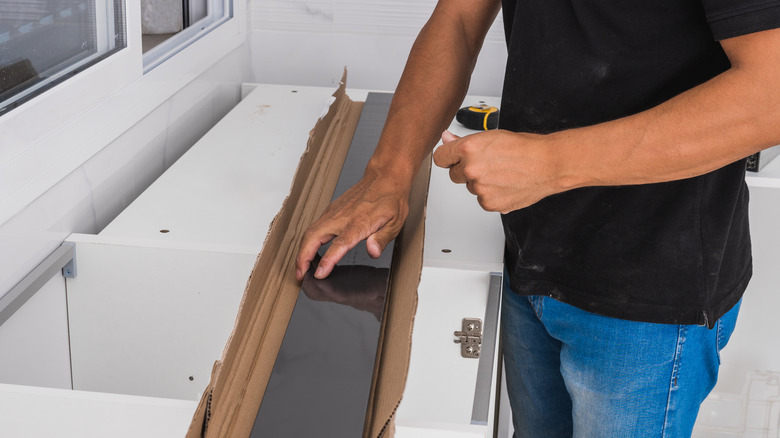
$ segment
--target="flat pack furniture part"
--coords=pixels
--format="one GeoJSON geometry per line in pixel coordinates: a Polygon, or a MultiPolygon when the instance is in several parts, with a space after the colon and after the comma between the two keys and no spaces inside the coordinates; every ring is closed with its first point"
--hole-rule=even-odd
{"type": "MultiPolygon", "coordinates": [[[[294,277],[294,260],[302,233],[329,203],[351,138],[358,120],[361,105],[350,100],[345,94],[343,84],[335,94],[329,111],[312,131],[307,151],[302,158],[289,196],[273,223],[248,283],[233,333],[220,361],[215,364],[212,380],[202,398],[187,436],[228,437],[249,436],[252,428],[291,314],[301,287],[294,277]]],[[[365,435],[378,436],[385,430],[403,392],[403,383],[408,365],[409,341],[422,260],[424,210],[430,164],[429,160],[416,179],[410,206],[410,214],[403,232],[396,241],[395,260],[381,332],[405,333],[407,336],[380,337],[374,379],[366,420],[365,435]]]]}
{"type": "MultiPolygon", "coordinates": [[[[220,358],[234,325],[246,284],[271,224],[288,195],[311,130],[330,103],[335,88],[247,84],[247,96],[98,234],[73,234],[66,240],[75,243],[79,275],[67,281],[67,306],[73,387],[79,390],[199,401],[209,381],[215,360],[220,358]]],[[[353,94],[361,100],[366,96],[356,90],[353,94]]],[[[190,426],[187,421],[180,436],[190,426]]],[[[132,172],[121,176],[132,178],[132,172]]]]}
{"type": "MultiPolygon", "coordinates": [[[[306,276],[291,316],[251,434],[253,438],[272,437],[276,438],[310,436],[341,438],[347,436],[359,436],[363,431],[388,283],[394,244],[393,240],[385,249],[381,256],[375,259],[370,257],[363,242],[346,253],[327,279],[317,279],[312,276],[317,264],[315,260],[306,276]]],[[[392,97],[391,93],[368,93],[358,124],[342,168],[332,200],[336,199],[359,181],[379,139],[392,97]]],[[[326,244],[319,249],[318,260],[330,245],[326,244]]]]}
{"type": "MultiPolygon", "coordinates": [[[[98,235],[73,234],[68,240],[75,243],[80,275],[67,281],[73,383],[75,389],[152,397],[200,400],[209,382],[215,360],[220,358],[234,326],[246,284],[273,221],[288,196],[313,126],[333,102],[334,88],[245,84],[245,98],[98,235]]],[[[397,438],[411,438],[454,429],[487,438],[491,427],[474,425],[475,388],[487,344],[484,340],[480,360],[462,358],[459,345],[453,343],[453,331],[461,329],[463,317],[484,318],[491,272],[501,271],[502,236],[499,215],[483,211],[470,193],[450,181],[446,169],[432,168],[426,214],[425,253],[416,309],[408,312],[416,318],[409,363],[391,368],[395,355],[387,355],[379,362],[405,379],[403,400],[393,415],[397,438]]],[[[386,402],[392,412],[397,401],[381,396],[399,382],[389,381],[369,408],[386,402]]],[[[404,330],[389,330],[391,340],[401,339],[403,345],[390,344],[390,348],[409,348],[404,330]]],[[[351,99],[366,101],[367,90],[346,90],[351,99]]],[[[496,106],[498,99],[469,96],[466,105],[482,100],[496,106]]],[[[456,122],[448,129],[461,136],[471,133],[456,122]]],[[[192,421],[182,423],[182,436],[192,421]]],[[[487,318],[483,329],[492,329],[487,318]]]]}

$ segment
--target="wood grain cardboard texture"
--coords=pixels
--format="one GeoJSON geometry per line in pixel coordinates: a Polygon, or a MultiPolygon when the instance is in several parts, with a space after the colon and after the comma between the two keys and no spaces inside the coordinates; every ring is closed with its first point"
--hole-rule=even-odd
{"type": "MultiPolygon", "coordinates": [[[[288,197],[274,220],[248,282],[233,331],[221,358],[215,365],[211,380],[194,415],[187,437],[249,437],[301,286],[295,279],[294,261],[303,232],[321,213],[330,201],[360,115],[362,102],[351,102],[345,91],[345,77],[327,113],[311,131],[307,149],[301,159],[288,197]]],[[[397,238],[386,307],[364,432],[365,437],[392,436],[392,419],[403,393],[409,361],[412,322],[417,304],[416,292],[421,270],[424,220],[430,164],[429,159],[417,178],[410,202],[410,213],[401,235],[397,238]]]]}

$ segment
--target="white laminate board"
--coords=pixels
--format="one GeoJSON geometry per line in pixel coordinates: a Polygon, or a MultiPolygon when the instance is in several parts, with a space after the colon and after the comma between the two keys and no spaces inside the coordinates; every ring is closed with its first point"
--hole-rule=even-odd
{"type": "Polygon", "coordinates": [[[458,426],[470,425],[479,360],[460,357],[460,345],[454,343],[454,331],[461,330],[463,318],[478,318],[484,320],[491,273],[469,270],[424,267],[418,289],[418,305],[413,330],[410,363],[404,394],[396,415],[399,424],[409,424],[417,422],[433,422],[458,426]]]}
{"type": "MultiPolygon", "coordinates": [[[[473,269],[502,272],[503,265],[504,236],[499,213],[486,211],[481,208],[475,196],[468,192],[464,184],[455,184],[450,180],[448,169],[443,169],[433,165],[431,174],[426,216],[424,265],[444,267],[456,269],[473,269]]],[[[498,107],[500,102],[498,98],[468,96],[464,102],[464,106],[483,103],[498,107]]],[[[476,132],[464,127],[454,120],[448,130],[459,136],[465,136],[476,132]]]]}
{"type": "Polygon", "coordinates": [[[220,358],[226,342],[233,328],[245,287],[257,255],[186,249],[175,249],[76,241],[78,276],[67,281],[67,298],[69,317],[73,388],[81,390],[169,398],[197,400],[209,381],[214,362],[220,358]]]}
{"type": "Polygon", "coordinates": [[[487,438],[493,436],[484,427],[472,426],[454,426],[449,424],[426,422],[418,422],[406,423],[402,421],[396,421],[395,438],[487,438]]]}
{"type": "Polygon", "coordinates": [[[0,327],[0,351],[2,355],[0,362],[0,382],[12,384],[71,389],[71,377],[66,300],[63,292],[65,288],[65,279],[60,275],[55,275],[0,327]]]}
{"type": "Polygon", "coordinates": [[[67,390],[0,384],[0,411],[2,415],[2,436],[10,438],[35,438],[48,437],[71,438],[138,438],[167,438],[185,436],[198,401],[173,400],[67,390]]]}
{"type": "Polygon", "coordinates": [[[259,250],[271,223],[289,192],[301,155],[305,151],[310,131],[329,106],[334,89],[325,88],[258,85],[241,102],[109,225],[99,235],[106,236],[225,245],[239,245],[259,250]]]}

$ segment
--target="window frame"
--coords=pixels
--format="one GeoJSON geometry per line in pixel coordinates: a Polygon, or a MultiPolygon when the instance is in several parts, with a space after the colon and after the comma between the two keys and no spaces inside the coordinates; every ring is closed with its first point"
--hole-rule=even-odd
{"type": "Polygon", "coordinates": [[[0,224],[4,223],[109,144],[229,53],[237,49],[247,41],[247,18],[242,14],[248,0],[223,0],[233,4],[231,17],[187,44],[145,74],[142,54],[140,1],[126,1],[127,47],[34,97],[14,110],[0,115],[0,170],[0,224]]]}
{"type": "Polygon", "coordinates": [[[127,43],[127,35],[122,35],[120,42],[111,48],[109,41],[116,32],[118,25],[121,31],[125,31],[126,16],[125,11],[126,0],[94,0],[95,14],[95,53],[78,55],[74,58],[61,60],[58,66],[51,69],[53,73],[33,83],[26,86],[5,100],[0,101],[0,116],[19,107],[36,96],[64,82],[69,78],[109,57],[125,48],[127,43]]]}
{"type": "Polygon", "coordinates": [[[227,21],[233,16],[233,12],[232,7],[233,3],[229,0],[207,0],[207,13],[205,17],[195,22],[143,54],[144,72],[148,72],[178,53],[204,35],[207,34],[227,21]]]}

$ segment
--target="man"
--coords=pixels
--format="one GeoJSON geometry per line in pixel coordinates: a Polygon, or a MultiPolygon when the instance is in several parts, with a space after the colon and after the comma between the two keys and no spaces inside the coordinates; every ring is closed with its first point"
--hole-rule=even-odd
{"type": "Polygon", "coordinates": [[[314,275],[324,279],[347,250],[364,238],[370,254],[377,257],[403,226],[412,178],[441,135],[444,144],[434,152],[435,165],[449,168],[452,181],[464,184],[485,210],[501,212],[506,236],[505,261],[507,271],[502,320],[508,386],[517,436],[667,437],[690,436],[699,406],[717,380],[718,354],[733,330],[741,298],[751,274],[744,157],[780,142],[780,29],[780,2],[760,0],[593,0],[504,0],[503,7],[508,55],[499,129],[459,138],[445,131],[463,98],[485,34],[502,6],[499,0],[441,0],[413,46],[376,151],[361,181],[333,203],[305,234],[296,263],[298,277],[302,279],[320,245],[332,240],[314,275]],[[419,102],[426,102],[426,111],[419,112],[419,102]]]}

